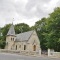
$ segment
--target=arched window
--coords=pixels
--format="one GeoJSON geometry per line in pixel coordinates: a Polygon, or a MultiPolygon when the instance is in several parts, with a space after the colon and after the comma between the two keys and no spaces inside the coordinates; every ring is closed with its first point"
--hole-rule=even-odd
{"type": "Polygon", "coordinates": [[[36,45],[33,46],[33,51],[36,51],[36,45]]]}
{"type": "Polygon", "coordinates": [[[11,40],[12,42],[12,37],[11,40]]]}
{"type": "Polygon", "coordinates": [[[24,50],[26,50],[26,45],[24,45],[24,50]]]}
{"type": "Polygon", "coordinates": [[[14,41],[14,38],[11,38],[11,41],[14,41]]]}
{"type": "Polygon", "coordinates": [[[13,40],[14,42],[14,37],[13,40]]]}
{"type": "Polygon", "coordinates": [[[16,46],[16,51],[17,49],[17,44],[16,46]]]}

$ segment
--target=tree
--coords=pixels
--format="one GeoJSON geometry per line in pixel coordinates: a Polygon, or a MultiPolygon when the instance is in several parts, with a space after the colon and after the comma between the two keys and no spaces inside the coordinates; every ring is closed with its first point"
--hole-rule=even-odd
{"type": "Polygon", "coordinates": [[[4,26],[5,27],[0,28],[0,48],[4,49],[5,47],[6,42],[5,44],[6,40],[5,42],[6,39],[6,36],[11,24],[8,24],[4,26]]]}
{"type": "Polygon", "coordinates": [[[20,24],[15,25],[15,30],[16,34],[22,33],[23,32],[29,31],[30,29],[29,25],[28,25],[24,23],[20,23],[20,24]]]}
{"type": "Polygon", "coordinates": [[[1,40],[0,41],[0,48],[3,49],[5,48],[5,43],[6,45],[5,41],[1,40]]]}
{"type": "Polygon", "coordinates": [[[50,15],[50,18],[49,16],[46,22],[47,22],[47,31],[48,29],[47,38],[47,46],[48,48],[52,48],[56,51],[60,51],[60,8],[55,8],[54,13],[53,11],[50,15]]]}

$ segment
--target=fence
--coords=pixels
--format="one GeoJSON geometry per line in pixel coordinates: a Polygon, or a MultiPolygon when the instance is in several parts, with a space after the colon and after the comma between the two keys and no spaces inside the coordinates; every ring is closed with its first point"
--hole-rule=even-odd
{"type": "Polygon", "coordinates": [[[54,50],[48,49],[48,56],[51,57],[60,57],[60,52],[54,52],[54,50]]]}

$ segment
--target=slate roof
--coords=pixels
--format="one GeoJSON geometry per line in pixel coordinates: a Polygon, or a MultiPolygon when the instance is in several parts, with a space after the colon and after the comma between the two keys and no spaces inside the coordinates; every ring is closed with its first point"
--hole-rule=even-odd
{"type": "Polygon", "coordinates": [[[21,33],[16,35],[16,41],[25,41],[29,40],[30,36],[32,35],[33,31],[29,31],[27,32],[21,33]]]}
{"type": "Polygon", "coordinates": [[[7,34],[7,36],[11,36],[9,35],[17,37],[16,38],[15,42],[16,41],[25,41],[29,40],[29,39],[32,34],[34,30],[22,33],[18,34],[15,34],[14,25],[12,24],[7,34]]]}
{"type": "Polygon", "coordinates": [[[8,35],[15,35],[14,25],[12,24],[7,34],[8,35]]]}

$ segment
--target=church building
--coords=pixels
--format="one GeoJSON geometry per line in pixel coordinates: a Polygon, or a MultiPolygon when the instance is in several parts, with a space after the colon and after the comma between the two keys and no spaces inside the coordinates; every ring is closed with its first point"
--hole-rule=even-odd
{"type": "Polygon", "coordinates": [[[36,31],[34,31],[34,30],[22,33],[18,34],[15,34],[14,25],[12,24],[7,34],[6,39],[6,45],[5,49],[10,50],[24,51],[37,51],[41,50],[40,46],[40,42],[38,37],[36,31]]]}

